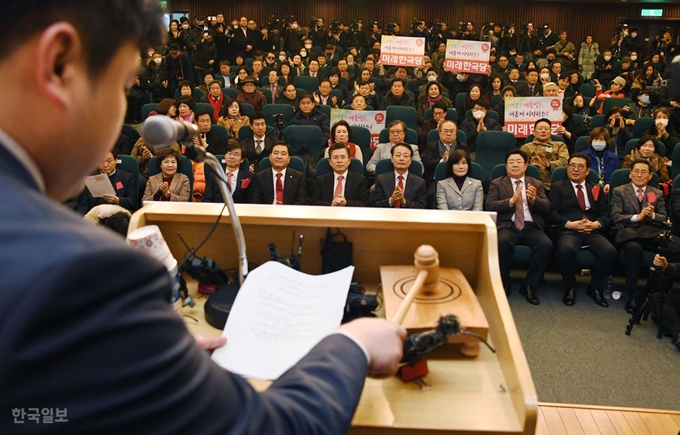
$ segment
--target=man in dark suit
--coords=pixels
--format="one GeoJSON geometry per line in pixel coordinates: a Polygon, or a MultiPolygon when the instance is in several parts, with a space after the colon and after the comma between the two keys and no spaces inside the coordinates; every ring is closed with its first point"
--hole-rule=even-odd
{"type": "MultiPolygon", "coordinates": [[[[244,161],[243,152],[243,146],[240,144],[229,144],[225,156],[226,168],[225,173],[220,175],[226,179],[230,192],[235,203],[250,203],[252,186],[254,180],[255,174],[248,170],[240,168],[244,161]]],[[[202,202],[224,203],[224,199],[215,176],[211,173],[209,177],[206,173],[206,188],[201,199],[202,202]]]]}
{"type": "Polygon", "coordinates": [[[214,80],[209,85],[209,95],[202,96],[199,102],[208,103],[212,106],[214,115],[213,120],[216,123],[222,113],[226,113],[226,105],[228,100],[225,97],[222,91],[222,86],[220,81],[214,80]]]}
{"type": "Polygon", "coordinates": [[[424,151],[427,144],[427,137],[430,131],[438,128],[440,122],[447,118],[448,109],[445,103],[440,101],[433,105],[432,110],[432,118],[430,119],[424,120],[423,125],[420,131],[418,144],[420,149],[424,151]]]}
{"type": "Polygon", "coordinates": [[[308,62],[308,67],[303,74],[305,76],[309,76],[318,78],[319,82],[326,77],[320,69],[319,63],[317,59],[313,58],[308,62]]]}
{"type": "Polygon", "coordinates": [[[539,72],[535,69],[531,68],[526,71],[526,81],[520,83],[520,85],[515,84],[518,96],[525,97],[542,96],[543,92],[542,89],[542,85],[538,82],[539,76],[539,72]]]}
{"type": "Polygon", "coordinates": [[[135,179],[139,174],[132,174],[116,168],[117,156],[116,150],[112,150],[101,163],[97,172],[103,175],[107,175],[115,192],[115,195],[105,195],[102,197],[94,198],[87,187],[85,188],[77,198],[77,211],[84,215],[97,205],[108,204],[115,204],[133,212],[138,208],[138,199],[137,182],[135,179]]]}
{"type": "Polygon", "coordinates": [[[368,186],[366,178],[362,175],[349,170],[351,160],[348,147],[343,144],[333,144],[329,150],[329,163],[333,171],[322,175],[317,178],[317,187],[311,204],[315,205],[360,207],[365,207],[369,206],[368,186]]]}
{"type": "Polygon", "coordinates": [[[260,112],[255,112],[250,118],[250,125],[253,132],[253,137],[241,141],[245,154],[245,158],[249,160],[250,166],[250,171],[256,173],[258,169],[259,163],[263,158],[268,157],[275,141],[274,137],[266,134],[267,126],[265,116],[260,112]]]}
{"type": "Polygon", "coordinates": [[[421,159],[424,166],[424,177],[429,190],[429,186],[431,185],[434,178],[436,166],[441,162],[447,162],[449,153],[456,149],[461,149],[467,151],[467,144],[457,142],[457,127],[455,122],[443,119],[439,124],[437,128],[439,132],[439,140],[427,143],[421,155],[421,159]]]}
{"type": "Polygon", "coordinates": [[[624,250],[624,265],[626,272],[625,289],[629,296],[629,300],[625,307],[626,311],[631,312],[635,309],[635,299],[639,293],[637,286],[640,266],[644,249],[643,245],[635,239],[637,233],[644,231],[654,224],[658,225],[666,220],[666,209],[662,191],[648,185],[653,176],[653,168],[647,160],[636,160],[632,163],[630,174],[631,183],[616,187],[613,191],[610,202],[610,214],[613,225],[619,225],[616,239],[618,248],[624,250]],[[629,233],[630,237],[622,238],[625,234],[629,233]]]}
{"type": "Polygon", "coordinates": [[[230,44],[230,50],[233,54],[240,53],[248,57],[250,57],[255,49],[256,36],[253,30],[247,28],[248,20],[245,16],[239,19],[239,27],[233,31],[233,35],[230,44]]]}
{"type": "Polygon", "coordinates": [[[391,150],[391,160],[395,171],[377,175],[375,185],[375,191],[372,198],[373,205],[379,207],[406,208],[416,208],[421,209],[426,207],[426,190],[425,181],[420,177],[408,172],[413,156],[413,150],[410,145],[401,142],[394,145],[391,150]]]}
{"type": "Polygon", "coordinates": [[[270,156],[271,168],[259,171],[255,176],[255,181],[252,194],[252,203],[261,204],[286,205],[303,205],[307,203],[305,177],[301,172],[288,167],[290,160],[290,149],[287,143],[280,141],[274,143],[270,156]]]}
{"type": "Polygon", "coordinates": [[[221,137],[216,134],[212,131],[212,120],[209,112],[205,111],[197,111],[196,116],[199,133],[199,135],[194,136],[193,141],[195,145],[202,145],[209,152],[216,155],[219,154],[225,154],[228,143],[221,137]]]}
{"type": "Polygon", "coordinates": [[[602,233],[609,223],[609,213],[606,195],[599,185],[594,185],[585,181],[590,171],[590,157],[581,153],[576,153],[569,157],[567,168],[567,180],[558,181],[552,187],[549,197],[551,205],[550,220],[560,228],[560,234],[557,242],[556,255],[566,289],[562,302],[568,306],[574,305],[576,283],[573,267],[577,253],[585,245],[589,245],[589,249],[596,258],[595,272],[592,277],[587,293],[600,306],[607,307],[608,305],[603,293],[607,278],[611,274],[616,262],[616,250],[602,233]]]}
{"type": "Polygon", "coordinates": [[[42,22],[35,23],[35,4],[18,0],[0,2],[0,14],[13,17],[0,28],[0,39],[9,45],[0,59],[0,76],[17,85],[0,88],[0,101],[13,107],[39,107],[47,122],[34,124],[22,111],[7,111],[0,119],[0,229],[0,273],[3,277],[0,315],[9,328],[3,326],[0,341],[0,433],[33,432],[94,433],[309,433],[325,428],[343,433],[347,432],[367,374],[387,378],[395,373],[406,333],[405,329],[377,319],[362,319],[346,324],[325,338],[263,393],[256,392],[244,379],[217,366],[205,351],[225,344],[225,338],[194,337],[169,303],[173,286],[167,268],[154,258],[126,245],[116,234],[88,223],[59,204],[80,190],[83,178],[103,159],[118,135],[125,108],[124,90],[139,67],[139,48],[162,45],[162,13],[158,2],[135,0],[102,0],[95,2],[60,0],[41,4],[42,22]],[[59,409],[69,421],[46,427],[14,414],[37,404],[59,409]],[[93,400],[93,386],[97,391],[102,400],[93,400]],[[106,58],[96,60],[103,49],[106,58]]]}
{"type": "Polygon", "coordinates": [[[498,241],[498,251],[502,280],[507,295],[511,292],[510,270],[514,247],[519,244],[529,246],[532,250],[528,272],[520,288],[520,292],[530,304],[536,305],[540,303],[537,294],[537,287],[549,262],[552,250],[552,243],[544,231],[545,226],[542,215],[550,210],[550,202],[546,196],[543,185],[539,180],[525,175],[528,164],[528,155],[523,151],[514,148],[506,156],[505,162],[507,175],[494,179],[491,183],[486,204],[486,211],[497,211],[498,241]]]}

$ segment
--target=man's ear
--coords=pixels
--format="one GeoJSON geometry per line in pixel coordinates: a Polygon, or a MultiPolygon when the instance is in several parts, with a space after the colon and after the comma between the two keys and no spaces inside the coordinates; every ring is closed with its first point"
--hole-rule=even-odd
{"type": "Polygon", "coordinates": [[[79,32],[68,22],[58,22],[51,25],[40,34],[36,48],[35,58],[35,82],[40,90],[55,104],[64,108],[68,106],[72,98],[71,91],[76,87],[86,85],[82,81],[82,74],[86,72],[86,68],[82,50],[82,44],[79,32]]]}

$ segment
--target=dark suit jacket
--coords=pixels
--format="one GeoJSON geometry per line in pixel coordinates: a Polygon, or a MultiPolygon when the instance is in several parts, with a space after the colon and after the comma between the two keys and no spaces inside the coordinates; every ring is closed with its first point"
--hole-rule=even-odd
{"type": "MultiPolygon", "coordinates": [[[[500,228],[508,228],[515,224],[511,221],[516,209],[509,204],[509,199],[514,195],[514,189],[511,180],[507,175],[496,179],[492,180],[487,198],[486,207],[486,211],[493,211],[497,212],[497,226],[500,228]]],[[[525,175],[525,183],[535,186],[537,190],[535,201],[528,207],[534,223],[541,229],[545,228],[543,214],[550,210],[550,202],[546,196],[544,186],[539,180],[525,175]]]]}
{"type": "MultiPolygon", "coordinates": [[[[133,175],[123,170],[117,169],[113,175],[108,177],[120,201],[119,205],[127,210],[134,211],[138,208],[138,185],[133,175]]],[[[77,199],[78,204],[77,211],[82,214],[85,214],[97,205],[106,204],[108,203],[101,198],[94,198],[86,187],[77,199]]]]}
{"type": "MultiPolygon", "coordinates": [[[[662,191],[648,185],[646,186],[644,198],[642,204],[639,203],[636,193],[637,188],[631,183],[616,187],[613,191],[610,203],[610,215],[613,225],[620,224],[627,226],[636,226],[640,224],[631,223],[631,218],[639,213],[642,209],[648,205],[647,196],[648,192],[653,192],[656,196],[657,200],[654,205],[655,211],[654,222],[660,223],[666,220],[666,209],[662,191]]],[[[649,222],[645,219],[643,223],[649,222]]]]}
{"type": "MultiPolygon", "coordinates": [[[[255,174],[239,168],[236,185],[236,189],[232,193],[232,197],[235,203],[250,203],[252,188],[254,181],[255,174]]],[[[206,187],[201,202],[223,203],[224,202],[218,183],[213,175],[211,173],[206,182],[206,187]]],[[[226,174],[221,174],[224,176],[226,181],[226,174]]]]}
{"type": "Polygon", "coordinates": [[[248,159],[250,164],[254,164],[255,172],[257,172],[258,166],[260,161],[265,157],[269,156],[275,140],[272,135],[266,135],[264,139],[264,149],[259,156],[256,152],[254,138],[251,138],[241,141],[245,151],[245,158],[248,159]]]}
{"type": "MultiPolygon", "coordinates": [[[[426,183],[430,183],[434,178],[436,167],[443,157],[444,156],[440,152],[439,146],[440,140],[428,143],[421,153],[421,160],[424,166],[424,176],[426,183]]],[[[468,147],[466,143],[460,143],[455,140],[451,147],[450,152],[456,149],[468,151],[468,147]]]]}
{"type": "MultiPolygon", "coordinates": [[[[283,198],[284,205],[305,205],[307,202],[305,176],[300,172],[288,167],[286,170],[285,179],[283,186],[284,191],[283,198]]],[[[258,204],[273,204],[275,198],[273,169],[266,169],[256,174],[252,193],[251,202],[258,204]]]]}
{"type": "MultiPolygon", "coordinates": [[[[345,182],[344,196],[347,202],[346,206],[361,207],[369,207],[368,185],[366,178],[362,175],[348,170],[347,178],[343,181],[345,182]]],[[[317,205],[323,205],[330,206],[334,196],[334,190],[335,174],[332,172],[321,175],[317,179],[317,187],[313,198],[310,204],[317,205]]]]}
{"type": "Polygon", "coordinates": [[[247,36],[240,27],[238,29],[234,30],[232,38],[230,42],[230,51],[235,54],[240,53],[244,55],[247,53],[252,53],[257,49],[256,44],[257,40],[256,37],[255,32],[249,29],[246,29],[247,36]],[[253,50],[246,52],[247,45],[251,45],[253,50]]]}
{"type": "Polygon", "coordinates": [[[521,82],[521,84],[515,86],[518,96],[524,97],[537,96],[542,96],[543,92],[542,90],[542,86],[539,81],[535,86],[533,95],[530,91],[529,85],[525,82],[521,82]]]}
{"type": "MultiPolygon", "coordinates": [[[[561,180],[552,185],[549,196],[551,207],[549,218],[551,222],[559,227],[561,232],[570,233],[576,233],[576,231],[566,229],[565,226],[568,221],[578,221],[582,220],[584,214],[591,221],[598,221],[604,230],[610,222],[607,197],[601,188],[596,201],[593,194],[594,185],[586,182],[584,188],[586,192],[590,208],[583,212],[578,203],[576,193],[570,180],[561,180]]],[[[602,233],[601,229],[595,232],[602,233]]]]}
{"type": "MultiPolygon", "coordinates": [[[[420,209],[425,208],[427,199],[426,186],[424,179],[409,172],[404,189],[404,196],[406,200],[406,204],[403,208],[416,208],[420,209]]],[[[372,199],[373,205],[379,207],[392,207],[389,203],[389,199],[394,191],[395,187],[395,171],[389,171],[376,177],[375,186],[375,190],[372,199]]]]}
{"type": "Polygon", "coordinates": [[[272,384],[266,392],[258,393],[241,377],[214,365],[208,353],[198,348],[182,319],[169,306],[172,284],[166,268],[150,256],[132,248],[111,231],[83,222],[82,217],[43,196],[26,169],[0,144],[0,241],[0,273],[3,277],[0,315],[7,326],[0,335],[0,391],[12,394],[0,394],[0,434],[17,432],[10,409],[59,402],[58,407],[68,409],[68,422],[60,430],[70,433],[176,433],[226,434],[237,429],[243,433],[311,433],[325,427],[341,433],[347,433],[367,372],[367,361],[361,349],[347,337],[335,334],[323,339],[310,353],[272,384]],[[93,386],[106,400],[93,400],[93,386]]]}

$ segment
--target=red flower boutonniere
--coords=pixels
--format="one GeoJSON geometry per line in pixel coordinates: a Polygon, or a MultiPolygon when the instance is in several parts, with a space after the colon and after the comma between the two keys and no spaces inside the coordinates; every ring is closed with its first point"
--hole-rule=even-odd
{"type": "Polygon", "coordinates": [[[242,180],[241,188],[244,189],[246,189],[249,185],[252,179],[246,178],[242,180]]]}

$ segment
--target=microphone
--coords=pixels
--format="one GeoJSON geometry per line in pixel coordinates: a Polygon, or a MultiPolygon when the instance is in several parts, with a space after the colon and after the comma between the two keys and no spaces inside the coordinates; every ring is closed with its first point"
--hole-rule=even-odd
{"type": "Polygon", "coordinates": [[[176,121],[164,115],[158,115],[147,118],[142,125],[141,134],[146,143],[154,147],[167,147],[176,142],[183,143],[190,142],[192,138],[199,134],[197,126],[183,121],[176,121]]]}

